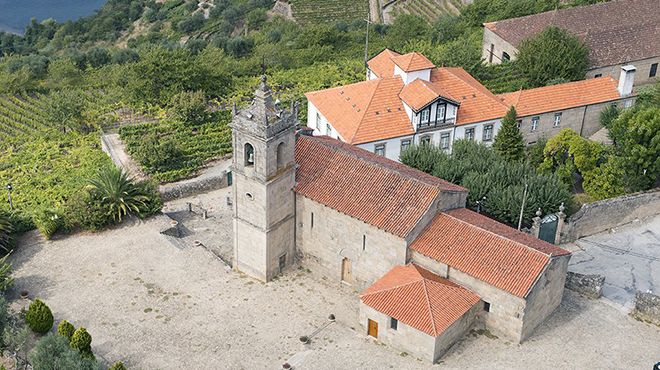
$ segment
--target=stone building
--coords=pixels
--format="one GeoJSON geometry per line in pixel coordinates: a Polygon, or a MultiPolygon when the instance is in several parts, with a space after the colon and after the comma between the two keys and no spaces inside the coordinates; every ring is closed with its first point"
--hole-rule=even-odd
{"type": "Polygon", "coordinates": [[[295,132],[297,108],[285,112],[274,103],[264,78],[250,107],[233,114],[234,268],[263,281],[268,281],[294,263],[299,263],[332,281],[342,282],[362,291],[358,316],[366,335],[429,361],[436,361],[462,336],[472,328],[486,328],[511,341],[522,342],[560,304],[570,253],[464,208],[467,196],[466,189],[331,137],[302,135],[295,132]]]}
{"type": "Polygon", "coordinates": [[[589,49],[589,67],[587,73],[587,78],[607,77],[618,78],[621,67],[632,64],[638,72],[634,81],[635,86],[652,83],[658,80],[658,65],[660,61],[660,44],[657,39],[660,32],[660,13],[657,0],[614,0],[591,5],[560,9],[522,17],[493,22],[485,23],[482,47],[482,59],[488,63],[497,64],[515,59],[520,44],[526,39],[534,36],[549,26],[561,28],[583,40],[589,49]]]}
{"type": "Polygon", "coordinates": [[[541,136],[550,137],[564,127],[570,127],[587,138],[600,129],[599,113],[610,104],[625,106],[632,103],[632,83],[635,73],[634,67],[627,67],[621,72],[626,76],[620,85],[610,76],[499,95],[495,95],[461,68],[437,68],[424,56],[415,52],[403,55],[386,49],[368,61],[368,81],[307,93],[308,103],[307,125],[317,135],[326,135],[397,161],[402,151],[411,145],[426,143],[451,151],[453,140],[467,139],[491,145],[501,125],[501,119],[512,104],[519,110],[521,130],[528,144],[535,143],[541,136]]]}

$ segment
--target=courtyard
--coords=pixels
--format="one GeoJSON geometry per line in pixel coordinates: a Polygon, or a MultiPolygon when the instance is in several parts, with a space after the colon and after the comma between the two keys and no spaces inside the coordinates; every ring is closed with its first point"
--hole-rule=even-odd
{"type": "Polygon", "coordinates": [[[92,347],[98,358],[107,363],[122,360],[129,368],[152,369],[277,369],[287,361],[297,369],[417,369],[441,367],[448,368],[649,368],[660,359],[660,328],[639,322],[600,300],[589,300],[567,290],[559,309],[522,345],[508,342],[485,332],[471,334],[454,346],[438,365],[432,365],[375,342],[367,337],[357,321],[358,297],[350,287],[319,277],[303,267],[291,269],[275,281],[265,284],[232,271],[225,262],[231,255],[231,212],[226,200],[228,188],[200,196],[167,203],[164,214],[145,221],[132,220],[119,227],[95,234],[85,233],[43,242],[32,234],[26,236],[12,256],[15,281],[11,294],[17,306],[25,303],[16,298],[21,289],[29,291],[32,298],[42,298],[53,310],[56,320],[66,319],[75,325],[86,327],[93,337],[92,347]],[[163,235],[159,232],[170,226],[174,218],[182,228],[182,239],[163,235]],[[301,344],[299,337],[313,333],[321,328],[308,344],[301,344]],[[336,315],[336,323],[328,320],[329,314],[336,315]],[[193,204],[193,212],[188,212],[188,203],[193,204]]]}

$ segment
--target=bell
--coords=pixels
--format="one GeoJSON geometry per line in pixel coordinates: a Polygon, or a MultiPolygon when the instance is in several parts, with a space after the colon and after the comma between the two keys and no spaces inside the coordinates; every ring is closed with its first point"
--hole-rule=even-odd
{"type": "Polygon", "coordinates": [[[248,161],[246,161],[250,164],[254,164],[254,154],[251,152],[250,152],[248,157],[248,161]]]}

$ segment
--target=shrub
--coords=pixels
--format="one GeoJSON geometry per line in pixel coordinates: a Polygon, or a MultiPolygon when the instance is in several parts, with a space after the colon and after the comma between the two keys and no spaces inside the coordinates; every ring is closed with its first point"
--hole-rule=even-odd
{"type": "Polygon", "coordinates": [[[12,271],[11,270],[11,264],[7,260],[10,254],[8,254],[1,258],[0,259],[0,292],[5,292],[13,283],[13,279],[11,275],[12,271]]]}
{"type": "MultiPolygon", "coordinates": [[[[6,327],[10,317],[7,306],[7,302],[4,296],[5,295],[0,295],[0,333],[4,333],[6,327]]],[[[4,342],[1,337],[0,340],[0,347],[4,347],[4,342]]]]}
{"type": "Polygon", "coordinates": [[[35,299],[30,305],[26,315],[26,321],[28,325],[34,332],[42,334],[46,333],[52,328],[54,320],[52,313],[49,307],[39,299],[35,299]]]}
{"type": "Polygon", "coordinates": [[[121,361],[113,364],[109,369],[110,370],[126,370],[126,368],[122,362],[121,361]]]}
{"type": "Polygon", "coordinates": [[[99,369],[99,364],[92,358],[85,357],[82,353],[71,348],[66,338],[59,335],[49,334],[38,341],[35,347],[28,357],[34,369],[45,370],[73,369],[80,370],[95,370],[99,369]]]}
{"type": "Polygon", "coordinates": [[[57,333],[62,336],[67,338],[70,342],[75,331],[75,327],[72,324],[65,320],[61,320],[59,324],[58,323],[57,333]]]}
{"type": "Polygon", "coordinates": [[[71,338],[70,344],[71,348],[77,349],[83,356],[88,357],[93,356],[91,348],[92,337],[91,336],[84,327],[79,327],[74,333],[71,338]]]}
{"type": "Polygon", "coordinates": [[[13,230],[13,227],[8,215],[0,212],[0,248],[6,250],[4,251],[9,251],[11,247],[11,234],[13,230]]]}
{"type": "Polygon", "coordinates": [[[113,166],[103,168],[97,173],[95,177],[89,180],[90,185],[88,189],[93,200],[99,201],[102,206],[106,207],[107,213],[113,217],[114,221],[121,222],[123,216],[134,213],[139,213],[144,206],[148,198],[140,187],[133,182],[123,170],[113,166]]]}
{"type": "Polygon", "coordinates": [[[53,210],[46,209],[37,211],[33,217],[33,222],[37,228],[46,239],[50,239],[63,225],[63,220],[57,211],[53,210]]]}
{"type": "Polygon", "coordinates": [[[509,161],[515,161],[523,159],[525,151],[525,148],[522,135],[517,125],[517,114],[515,108],[512,106],[508,111],[502,121],[502,125],[494,139],[493,148],[500,156],[509,161]]]}
{"type": "Polygon", "coordinates": [[[206,97],[202,91],[193,92],[185,91],[175,95],[170,99],[169,108],[169,114],[175,119],[181,122],[192,124],[201,124],[206,120],[208,116],[206,112],[207,104],[206,97]]]}

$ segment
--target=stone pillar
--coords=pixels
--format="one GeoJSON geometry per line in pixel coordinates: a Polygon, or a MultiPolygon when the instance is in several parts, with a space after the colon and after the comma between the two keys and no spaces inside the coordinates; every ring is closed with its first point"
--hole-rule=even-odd
{"type": "Polygon", "coordinates": [[[555,237],[554,244],[560,244],[561,240],[561,232],[563,228],[565,222],[566,214],[564,213],[565,207],[563,202],[562,202],[559,208],[559,212],[556,214],[558,218],[557,225],[556,233],[555,237]]]}
{"type": "Polygon", "coordinates": [[[536,211],[536,217],[533,218],[533,223],[531,227],[530,231],[533,236],[537,238],[539,237],[540,228],[541,224],[541,218],[542,212],[540,208],[536,211]]]}

